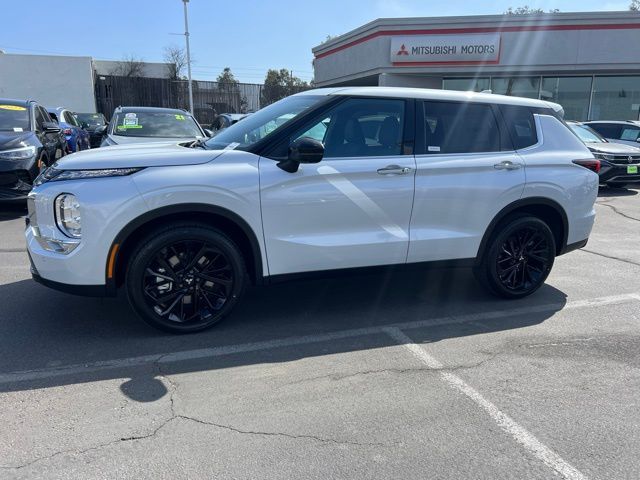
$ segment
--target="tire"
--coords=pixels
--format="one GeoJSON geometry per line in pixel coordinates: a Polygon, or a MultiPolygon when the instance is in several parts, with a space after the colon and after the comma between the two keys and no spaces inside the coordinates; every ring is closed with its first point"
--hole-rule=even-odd
{"type": "Polygon", "coordinates": [[[171,225],[153,232],[141,240],[131,257],[126,271],[125,286],[130,304],[143,321],[156,328],[172,333],[190,333],[205,330],[218,323],[230,313],[241,297],[247,281],[245,262],[239,249],[232,240],[217,229],[205,225],[184,223],[171,225]]]}
{"type": "Polygon", "coordinates": [[[555,259],[556,247],[554,236],[548,225],[539,218],[523,214],[518,214],[508,217],[498,225],[489,242],[479,265],[474,269],[474,273],[479,282],[493,294],[503,298],[512,299],[518,299],[530,295],[543,285],[551,270],[555,259]]]}

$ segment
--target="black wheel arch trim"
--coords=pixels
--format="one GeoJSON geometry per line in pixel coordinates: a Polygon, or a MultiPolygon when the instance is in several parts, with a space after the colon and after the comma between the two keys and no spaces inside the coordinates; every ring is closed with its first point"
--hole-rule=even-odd
{"type": "Polygon", "coordinates": [[[516,201],[504,207],[491,221],[484,234],[479,247],[476,259],[478,265],[487,247],[488,242],[494,233],[495,229],[500,222],[510,214],[522,208],[527,207],[544,206],[553,208],[558,213],[561,218],[563,226],[563,232],[561,244],[556,246],[557,255],[561,255],[567,252],[567,242],[569,225],[567,215],[563,207],[558,203],[550,199],[542,197],[527,197],[516,201]]]}
{"type": "MultiPolygon", "coordinates": [[[[134,232],[140,227],[154,220],[167,216],[183,213],[202,213],[220,216],[234,223],[248,238],[253,257],[253,271],[249,273],[257,285],[264,282],[263,273],[262,254],[257,235],[245,220],[237,214],[225,208],[214,205],[195,203],[181,203],[151,210],[137,217],[120,230],[112,242],[109,251],[108,258],[116,244],[120,246],[115,253],[113,263],[116,267],[122,251],[122,247],[134,232]]],[[[107,292],[114,295],[117,290],[116,272],[109,278],[109,258],[105,262],[105,280],[107,292]]]]}

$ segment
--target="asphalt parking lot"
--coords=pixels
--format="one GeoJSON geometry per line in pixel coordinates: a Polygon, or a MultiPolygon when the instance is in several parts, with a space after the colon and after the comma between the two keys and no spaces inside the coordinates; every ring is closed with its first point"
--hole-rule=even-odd
{"type": "Polygon", "coordinates": [[[603,189],[598,200],[596,226],[586,249],[558,258],[548,284],[528,300],[502,301],[483,293],[467,270],[434,270],[408,274],[373,275],[282,284],[249,291],[241,308],[214,330],[191,336],[167,336],[146,326],[131,313],[124,299],[95,299],[70,296],[47,289],[30,280],[19,211],[2,214],[0,230],[0,478],[466,478],[640,478],[640,196],[638,190],[603,189]]]}

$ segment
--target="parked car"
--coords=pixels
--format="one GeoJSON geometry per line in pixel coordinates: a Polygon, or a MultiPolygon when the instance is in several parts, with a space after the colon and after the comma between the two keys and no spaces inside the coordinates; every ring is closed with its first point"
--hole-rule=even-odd
{"type": "Polygon", "coordinates": [[[203,139],[208,136],[193,116],[184,110],[152,107],[117,107],[114,112],[108,126],[98,130],[101,134],[105,135],[100,146],[106,146],[135,143],[162,142],[174,142],[193,141],[197,139],[203,139]]]}
{"type": "Polygon", "coordinates": [[[62,107],[48,107],[47,110],[52,119],[58,123],[66,139],[68,147],[68,153],[89,149],[90,147],[89,133],[81,127],[73,112],[62,107]]]}
{"type": "Polygon", "coordinates": [[[601,135],[610,141],[616,143],[620,143],[630,145],[636,147],[640,147],[640,121],[593,121],[585,122],[585,124],[595,130],[601,135]]]}
{"type": "Polygon", "coordinates": [[[214,134],[219,131],[223,130],[236,123],[246,117],[248,114],[223,113],[216,116],[216,117],[211,125],[210,129],[214,134]]]}
{"type": "Polygon", "coordinates": [[[588,125],[577,122],[567,122],[571,128],[586,145],[595,157],[599,159],[601,164],[599,172],[600,183],[612,186],[622,186],[628,184],[640,184],[640,149],[629,145],[610,142],[588,125]]]}
{"type": "Polygon", "coordinates": [[[559,118],[561,107],[554,103],[513,97],[424,89],[352,87],[312,90],[283,99],[238,122],[207,141],[187,144],[122,146],[87,151],[63,159],[43,174],[29,198],[29,226],[26,233],[34,280],[73,293],[112,295],[123,286],[135,311],[150,325],[173,332],[193,332],[212,326],[232,311],[249,281],[259,284],[315,272],[446,261],[451,264],[472,266],[480,282],[496,295],[511,299],[529,296],[544,283],[557,256],[586,245],[594,221],[599,162],[559,118]]]}
{"type": "Polygon", "coordinates": [[[31,188],[34,180],[43,168],[50,165],[64,155],[66,144],[59,127],[50,117],[45,109],[33,101],[6,99],[0,99],[0,201],[24,201],[31,188]]]}
{"type": "Polygon", "coordinates": [[[89,133],[90,148],[99,148],[102,141],[103,134],[96,131],[102,127],[105,127],[108,123],[105,117],[102,113],[75,113],[75,117],[79,123],[81,127],[89,133]]]}

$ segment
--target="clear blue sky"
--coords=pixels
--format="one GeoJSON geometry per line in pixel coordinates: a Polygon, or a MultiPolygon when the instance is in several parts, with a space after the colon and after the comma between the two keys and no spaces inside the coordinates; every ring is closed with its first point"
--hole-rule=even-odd
{"type": "MultiPolygon", "coordinates": [[[[240,81],[255,83],[262,82],[267,68],[288,68],[305,80],[312,79],[311,50],[329,35],[339,35],[379,17],[471,15],[501,13],[510,6],[516,7],[526,4],[532,7],[547,9],[557,8],[564,12],[626,10],[631,0],[482,1],[458,0],[435,1],[423,0],[324,0],[313,2],[298,0],[190,0],[189,11],[192,52],[194,59],[194,79],[213,79],[226,66],[230,67],[240,81]]],[[[2,27],[0,31],[0,48],[9,53],[44,53],[89,56],[99,59],[118,60],[131,54],[148,61],[162,61],[163,47],[170,44],[184,45],[184,37],[170,34],[184,32],[182,0],[66,0],[59,2],[48,0],[2,0],[2,27]]]]}

